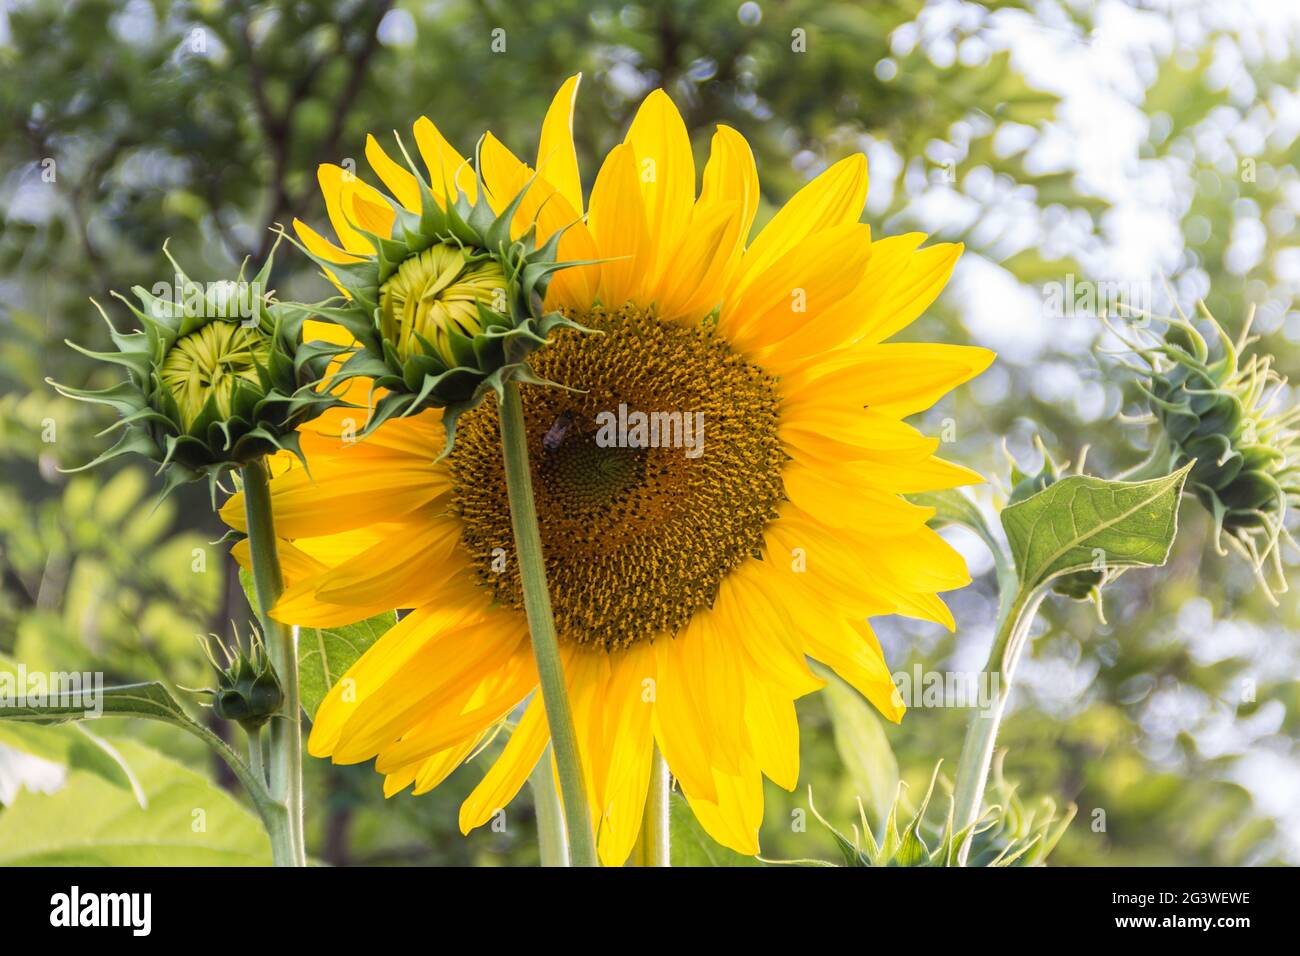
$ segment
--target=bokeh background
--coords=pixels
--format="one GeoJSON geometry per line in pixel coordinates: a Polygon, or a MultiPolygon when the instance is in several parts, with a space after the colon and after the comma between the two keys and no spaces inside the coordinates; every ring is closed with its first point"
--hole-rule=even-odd
{"type": "MultiPolygon", "coordinates": [[[[919,229],[967,247],[948,291],[907,336],[979,344],[1001,353],[993,369],[924,416],[923,427],[954,440],[945,454],[995,477],[978,495],[991,507],[1006,490],[1004,445],[1027,466],[1036,464],[1035,434],[1061,459],[1090,444],[1089,470],[1106,476],[1141,459],[1148,435],[1118,418],[1131,396],[1122,371],[1093,352],[1103,327],[1091,314],[1056,315],[1046,290],[1068,279],[1154,288],[1154,309],[1170,310],[1162,276],[1185,309],[1200,297],[1234,333],[1253,304],[1260,344],[1287,374],[1300,373],[1300,92],[1300,11],[1293,2],[872,2],[677,0],[665,3],[475,0],[262,3],[2,0],[0,25],[0,656],[38,670],[103,670],[111,680],[158,679],[185,688],[209,683],[194,635],[229,632],[249,617],[202,490],[187,491],[155,508],[157,481],[139,463],[72,477],[58,470],[94,458],[108,417],[57,397],[43,380],[106,385],[62,340],[106,347],[107,333],[87,298],[171,278],[161,253],[163,239],[195,278],[219,278],[270,249],[273,223],[325,220],[314,177],[316,164],[360,159],[366,132],[384,137],[427,113],[464,153],[488,127],[519,155],[530,156],[552,91],[573,71],[584,72],[575,129],[587,187],[646,92],[663,86],[681,107],[701,157],[716,123],[735,125],[753,144],[764,186],[760,223],[802,183],[853,150],[871,158],[867,219],[879,235],[919,229]]],[[[1049,601],[1003,728],[1006,776],[1029,806],[1045,798],[1080,809],[1051,861],[1056,865],[1300,863],[1300,588],[1270,605],[1243,561],[1214,554],[1208,518],[1191,501],[1168,569],[1128,574],[1107,591],[1105,625],[1090,605],[1049,601]]],[[[167,727],[105,721],[94,729],[132,766],[154,809],[146,815],[75,734],[0,730],[0,862],[154,860],[241,863],[266,852],[229,776],[202,747],[167,727]],[[166,853],[155,820],[208,806],[209,849],[166,853]]],[[[900,726],[883,727],[855,699],[802,701],[802,784],[793,795],[770,786],[763,850],[771,858],[835,858],[826,832],[799,824],[810,787],[821,813],[846,830],[859,793],[872,814],[892,773],[922,792],[937,759],[955,762],[966,713],[956,708],[913,708],[900,726]]],[[[371,769],[308,763],[309,852],[331,864],[531,864],[537,859],[527,799],[512,806],[505,830],[458,834],[456,808],[488,764],[469,764],[431,795],[384,800],[371,769]]],[[[952,598],[958,633],[896,620],[877,622],[894,670],[978,671],[987,652],[996,600],[988,556],[959,533],[977,582],[952,598]]],[[[284,297],[319,298],[328,290],[305,258],[281,250],[273,283],[284,297]]],[[[739,863],[704,837],[678,848],[682,862],[739,863]]]]}

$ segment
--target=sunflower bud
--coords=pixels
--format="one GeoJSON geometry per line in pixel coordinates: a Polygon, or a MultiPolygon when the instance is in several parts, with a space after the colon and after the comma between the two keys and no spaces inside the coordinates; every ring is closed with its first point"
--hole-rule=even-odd
{"type": "Polygon", "coordinates": [[[226,659],[224,666],[217,661],[210,644],[204,646],[217,673],[217,687],[202,692],[211,695],[213,711],[221,718],[239,723],[248,732],[255,732],[280,710],[284,700],[284,693],[259,634],[254,629],[248,650],[224,651],[226,659]]]}
{"type": "Polygon", "coordinates": [[[1272,367],[1272,356],[1242,355],[1255,339],[1248,336],[1253,309],[1236,341],[1230,339],[1202,302],[1199,311],[1214,335],[1209,342],[1186,316],[1166,320],[1164,335],[1149,334],[1150,342],[1128,343],[1145,365],[1139,386],[1151,413],[1149,420],[1161,429],[1171,470],[1195,461],[1186,485],[1213,517],[1220,553],[1224,539],[1248,559],[1267,592],[1287,590],[1278,540],[1290,537],[1284,526],[1288,503],[1300,496],[1300,440],[1295,427],[1300,418],[1300,408],[1277,409],[1285,382],[1272,367]],[[1264,569],[1271,565],[1275,582],[1270,583],[1264,569]]]}
{"type": "Polygon", "coordinates": [[[512,236],[512,222],[532,183],[528,183],[498,214],[490,207],[480,173],[474,202],[453,183],[446,184],[452,193],[444,201],[436,198],[419,168],[407,160],[419,193],[420,209],[414,212],[393,199],[394,218],[389,235],[375,235],[358,222],[350,225],[370,242],[372,253],[351,253],[349,262],[331,261],[300,245],[344,294],[343,305],[318,310],[320,315],[344,327],[360,344],[332,381],[366,377],[382,392],[366,426],[367,434],[391,417],[414,414],[431,407],[443,408],[448,451],[454,441],[456,417],[477,405],[489,390],[500,391],[508,380],[537,381],[525,362],[557,326],[586,330],[557,311],[546,312],[542,302],[553,273],[578,263],[556,261],[562,228],[539,245],[534,223],[522,235],[512,236]]]}
{"type": "Polygon", "coordinates": [[[332,396],[315,388],[338,347],[303,342],[304,320],[312,315],[309,308],[274,302],[266,288],[272,264],[270,256],[256,277],[203,285],[190,280],[175,262],[176,282],[171,295],[161,296],[137,286],[133,290],[139,306],[120,295],[143,329],[122,335],[101,308],[117,352],[94,352],[69,341],[70,346],[87,356],[126,368],[128,380],[103,390],[78,389],[50,382],[62,395],[114,407],[122,418],[108,430],[123,430],[119,443],[84,468],[133,452],[158,462],[169,492],[181,483],[207,477],[212,488],[224,472],[283,448],[299,453],[296,428],[336,402],[332,396]]]}

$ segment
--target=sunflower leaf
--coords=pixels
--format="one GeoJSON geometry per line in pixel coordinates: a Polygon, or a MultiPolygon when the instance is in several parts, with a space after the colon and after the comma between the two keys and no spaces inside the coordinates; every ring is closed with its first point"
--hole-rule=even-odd
{"type": "Polygon", "coordinates": [[[312,718],[329,690],[360,656],[398,621],[394,612],[386,612],[363,621],[343,626],[324,628],[300,627],[298,647],[300,697],[305,713],[312,718]]]}
{"type": "Polygon", "coordinates": [[[119,786],[95,770],[70,766],[63,786],[51,794],[20,791],[11,806],[0,815],[0,866],[164,866],[263,865],[270,862],[269,846],[256,817],[230,794],[208,781],[204,776],[133,740],[119,739],[113,744],[135,775],[135,788],[119,786]]]}
{"type": "Polygon", "coordinates": [[[967,494],[957,488],[907,494],[907,499],[915,504],[935,509],[935,514],[928,522],[932,527],[939,528],[953,524],[968,527],[982,537],[992,537],[987,530],[987,524],[978,506],[967,494]]]}
{"type": "Polygon", "coordinates": [[[848,773],[856,794],[861,797],[870,811],[872,820],[881,821],[886,818],[897,790],[899,775],[898,764],[880,720],[873,709],[857,692],[819,666],[818,674],[828,680],[823,699],[831,718],[836,749],[848,773]]]}
{"type": "Polygon", "coordinates": [[[0,721],[0,750],[7,748],[61,767],[64,771],[77,770],[93,774],[114,785],[131,791],[140,803],[142,796],[138,782],[129,766],[114,747],[102,738],[90,732],[82,722],[58,726],[34,726],[0,721]]]}
{"type": "Polygon", "coordinates": [[[673,866],[718,867],[749,867],[762,865],[752,857],[740,854],[715,842],[697,821],[686,800],[679,793],[672,793],[670,801],[670,843],[673,866]]]}
{"type": "Polygon", "coordinates": [[[1072,476],[1061,480],[1025,500],[1002,510],[1001,519],[1015,560],[1021,587],[1028,592],[1059,576],[1082,570],[1112,571],[1134,567],[1156,567],[1164,564],[1176,535],[1179,497],[1191,465],[1164,477],[1142,482],[1111,481],[1085,476],[1072,476]]]}

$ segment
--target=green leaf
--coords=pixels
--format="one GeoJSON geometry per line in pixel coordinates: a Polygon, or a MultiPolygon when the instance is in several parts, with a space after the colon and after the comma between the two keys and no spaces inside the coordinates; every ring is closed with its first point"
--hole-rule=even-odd
{"type": "MultiPolygon", "coordinates": [[[[64,691],[32,684],[30,676],[4,658],[0,658],[0,728],[7,722],[19,726],[51,727],[96,719],[108,716],[142,718],[180,727],[201,740],[228,764],[261,808],[266,800],[265,785],[250,772],[247,765],[224,741],[205,726],[190,717],[162,683],[152,682],[64,691]],[[40,698],[36,696],[37,689],[45,691],[40,698]]],[[[120,764],[135,798],[142,799],[139,782],[132,774],[129,762],[97,735],[83,731],[91,743],[99,747],[105,758],[120,764]]]]}
{"type": "Polygon", "coordinates": [[[86,728],[83,722],[48,727],[0,722],[0,744],[73,770],[79,770],[94,774],[111,784],[129,790],[141,806],[145,806],[145,796],[137,778],[116,747],[86,728]]]}
{"type": "Polygon", "coordinates": [[[387,612],[366,620],[345,626],[329,628],[300,628],[298,645],[300,698],[305,711],[312,719],[328,691],[359,657],[397,622],[395,612],[387,612]]]}
{"type": "Polygon", "coordinates": [[[1024,591],[1033,590],[1059,575],[1101,567],[1108,572],[1124,568],[1163,566],[1176,535],[1179,497],[1191,464],[1170,475],[1143,482],[1110,481],[1086,476],[1069,476],[1024,501],[1003,510],[1001,517],[1024,591]]]}
{"type": "Polygon", "coordinates": [[[898,788],[899,767],[880,720],[871,706],[854,689],[819,667],[819,675],[827,679],[827,685],[822,696],[831,718],[836,749],[853,785],[856,794],[862,798],[874,821],[883,821],[888,814],[898,788]]]}
{"type": "Polygon", "coordinates": [[[1030,285],[1038,286],[1047,282],[1063,280],[1065,275],[1080,272],[1080,267],[1071,259],[1046,259],[1036,250],[1029,248],[1013,255],[1001,262],[1002,267],[1009,271],[1019,280],[1030,285]]]}
{"type": "Polygon", "coordinates": [[[135,741],[120,740],[113,743],[136,774],[149,806],[142,810],[132,793],[87,770],[72,769],[63,788],[50,796],[23,791],[0,816],[0,866],[85,865],[89,866],[232,865],[262,865],[270,863],[269,842],[257,819],[229,794],[192,770],[135,741]]]}
{"type": "Polygon", "coordinates": [[[1004,549],[993,533],[980,508],[969,495],[958,489],[946,489],[937,491],[915,493],[905,496],[914,504],[935,509],[935,513],[927,522],[931,528],[939,529],[951,525],[965,527],[983,540],[997,561],[1003,561],[1004,549]]]}
{"type": "Polygon", "coordinates": [[[1206,46],[1200,52],[1195,62],[1187,63],[1180,57],[1171,57],[1161,63],[1156,80],[1147,90],[1143,110],[1149,117],[1163,112],[1169,116],[1171,124],[1169,139],[1173,139],[1205,119],[1210,112],[1230,101],[1229,89],[1211,81],[1214,49],[1206,46]]]}
{"type": "MultiPolygon", "coordinates": [[[[55,725],[107,716],[134,716],[175,724],[190,730],[195,724],[162,683],[150,682],[106,687],[96,686],[89,680],[90,674],[64,675],[65,684],[53,685],[49,674],[37,674],[7,658],[0,657],[0,728],[5,721],[39,725],[55,725]],[[79,678],[74,687],[71,680],[75,676],[79,678]]],[[[57,747],[54,736],[47,736],[48,746],[57,747]]],[[[30,745],[36,738],[29,734],[22,737],[30,745]]]]}
{"type": "Polygon", "coordinates": [[[742,855],[715,842],[703,829],[695,817],[684,797],[675,791],[670,798],[670,849],[672,866],[717,867],[749,867],[762,865],[754,858],[742,855]]]}
{"type": "Polygon", "coordinates": [[[947,489],[937,491],[913,493],[905,496],[912,502],[918,505],[935,509],[935,514],[927,523],[936,528],[954,524],[968,527],[977,532],[986,526],[983,516],[975,502],[967,495],[957,489],[947,489]]]}

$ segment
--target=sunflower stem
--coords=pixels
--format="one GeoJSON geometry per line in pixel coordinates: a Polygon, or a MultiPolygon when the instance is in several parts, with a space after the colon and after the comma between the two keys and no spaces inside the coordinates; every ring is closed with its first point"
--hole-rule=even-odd
{"type": "Polygon", "coordinates": [[[534,804],[537,822],[541,866],[546,867],[566,867],[570,865],[566,838],[563,812],[556,784],[549,745],[543,752],[529,779],[534,798],[534,804]]]}
{"type": "Polygon", "coordinates": [[[263,735],[260,727],[247,733],[249,758],[248,765],[250,770],[261,782],[266,780],[263,746],[263,735]]]}
{"type": "Polygon", "coordinates": [[[271,798],[285,808],[284,826],[270,827],[274,863],[279,866],[305,866],[303,810],[301,712],[299,697],[296,630],[273,619],[269,613],[284,589],[275,534],[268,474],[264,461],[259,458],[241,468],[257,612],[267,644],[269,655],[284,692],[283,710],[270,721],[269,747],[270,751],[269,788],[271,798]]]}
{"type": "Polygon", "coordinates": [[[667,765],[656,745],[653,754],[649,789],[640,832],[634,849],[633,858],[634,865],[641,867],[671,867],[670,855],[669,799],[670,795],[670,777],[667,765]]]}
{"type": "Polygon", "coordinates": [[[1172,471],[1172,450],[1168,436],[1161,431],[1146,459],[1137,465],[1118,475],[1115,480],[1134,482],[1166,477],[1172,471]]]}
{"type": "MultiPolygon", "coordinates": [[[[981,815],[984,794],[995,749],[997,735],[1010,691],[1014,672],[1038,608],[1046,593],[1042,587],[1027,592],[1017,584],[1014,591],[1004,591],[996,633],[980,686],[996,688],[996,699],[990,707],[972,712],[957,768],[953,801],[953,834],[960,834],[977,823],[981,815]]],[[[965,867],[974,835],[967,833],[958,849],[958,864],[965,867]]]]}
{"type": "Polygon", "coordinates": [[[576,866],[598,866],[581,764],[552,612],[532,486],[527,439],[518,382],[506,382],[500,402],[500,428],[510,510],[525,606],[539,677],[539,682],[556,761],[568,835],[570,861],[576,866]]]}

